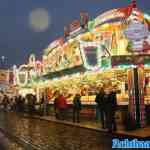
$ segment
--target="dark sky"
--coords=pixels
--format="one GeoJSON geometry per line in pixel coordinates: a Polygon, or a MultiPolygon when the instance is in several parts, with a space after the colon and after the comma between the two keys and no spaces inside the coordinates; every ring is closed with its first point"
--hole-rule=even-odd
{"type": "MultiPolygon", "coordinates": [[[[130,0],[0,0],[0,56],[6,56],[7,64],[10,66],[14,64],[22,64],[26,62],[28,57],[30,53],[35,53],[39,57],[42,55],[43,49],[47,47],[49,43],[55,39],[63,34],[63,30],[64,26],[68,24],[73,20],[79,18],[80,11],[88,11],[92,19],[94,17],[103,12],[112,8],[124,7],[130,3],[130,0]],[[29,17],[32,11],[38,8],[42,8],[46,9],[51,17],[49,26],[45,30],[37,31],[32,28],[29,22],[29,17]]],[[[138,7],[145,12],[150,14],[150,0],[137,0],[138,7]]]]}

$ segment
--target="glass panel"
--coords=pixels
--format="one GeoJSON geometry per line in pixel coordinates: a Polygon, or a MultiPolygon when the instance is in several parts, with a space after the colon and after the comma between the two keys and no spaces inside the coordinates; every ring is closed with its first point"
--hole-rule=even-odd
{"type": "Polygon", "coordinates": [[[84,47],[84,51],[86,58],[86,60],[88,64],[89,65],[94,67],[95,66],[98,64],[97,59],[97,47],[89,46],[91,47],[84,47]]]}

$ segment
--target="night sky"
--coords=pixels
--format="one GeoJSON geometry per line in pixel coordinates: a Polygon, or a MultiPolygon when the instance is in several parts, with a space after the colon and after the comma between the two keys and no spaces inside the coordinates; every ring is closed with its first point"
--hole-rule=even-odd
{"type": "MultiPolygon", "coordinates": [[[[47,47],[50,42],[63,35],[63,30],[65,25],[67,25],[72,21],[79,18],[80,11],[87,11],[91,18],[95,17],[103,12],[112,8],[115,8],[127,6],[130,2],[130,0],[0,0],[0,57],[5,55],[5,61],[7,62],[7,66],[11,66],[14,64],[22,64],[26,62],[30,53],[35,53],[39,59],[43,53],[43,49],[47,47]],[[38,17],[41,13],[42,18],[39,19],[38,17]]],[[[137,0],[138,6],[140,9],[149,14],[150,14],[150,0],[137,0]]]]}

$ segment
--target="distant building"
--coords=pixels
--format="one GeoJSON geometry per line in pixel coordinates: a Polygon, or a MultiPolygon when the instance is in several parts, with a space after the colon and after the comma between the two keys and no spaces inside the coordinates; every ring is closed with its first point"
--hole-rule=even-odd
{"type": "Polygon", "coordinates": [[[9,82],[9,71],[8,70],[0,69],[0,90],[3,91],[8,88],[9,82]]]}

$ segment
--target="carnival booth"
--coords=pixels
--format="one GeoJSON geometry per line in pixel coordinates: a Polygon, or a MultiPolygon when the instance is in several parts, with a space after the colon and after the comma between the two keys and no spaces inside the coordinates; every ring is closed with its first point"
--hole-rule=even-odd
{"type": "Polygon", "coordinates": [[[55,91],[61,91],[67,98],[69,104],[72,104],[73,97],[76,93],[80,93],[82,95],[81,100],[83,105],[88,106],[95,106],[95,95],[99,87],[105,85],[106,88],[109,85],[117,87],[121,91],[117,96],[117,102],[120,107],[128,107],[131,118],[139,128],[145,126],[145,109],[150,103],[150,29],[150,16],[144,13],[136,7],[136,0],[133,0],[127,7],[110,10],[101,14],[95,18],[90,20],[88,15],[85,11],[80,14],[80,20],[75,20],[68,26],[64,27],[64,37],[59,38],[49,44],[48,47],[44,50],[43,59],[38,68],[35,67],[36,65],[34,57],[29,60],[29,64],[21,67],[15,80],[21,79],[21,75],[24,74],[24,79],[23,86],[30,84],[32,88],[36,88],[38,95],[45,89],[49,105],[53,103],[55,96],[55,91]]]}
{"type": "Polygon", "coordinates": [[[149,99],[150,93],[149,83],[150,49],[150,17],[137,8],[136,1],[133,0],[129,7],[114,9],[103,13],[92,20],[88,20],[87,14],[85,15],[82,14],[81,21],[75,21],[67,28],[65,28],[65,37],[60,38],[51,43],[44,52],[43,58],[44,74],[42,78],[49,82],[47,85],[49,89],[49,103],[53,103],[53,93],[57,90],[64,91],[64,94],[68,97],[68,101],[71,105],[75,93],[81,92],[81,100],[84,105],[95,105],[95,93],[97,92],[97,88],[102,85],[109,85],[111,84],[116,86],[122,91],[117,96],[118,105],[123,106],[129,106],[129,110],[131,114],[132,119],[135,120],[138,125],[142,127],[145,123],[145,106],[150,103],[149,99]],[[83,21],[84,17],[84,24],[80,25],[83,21]]]}

